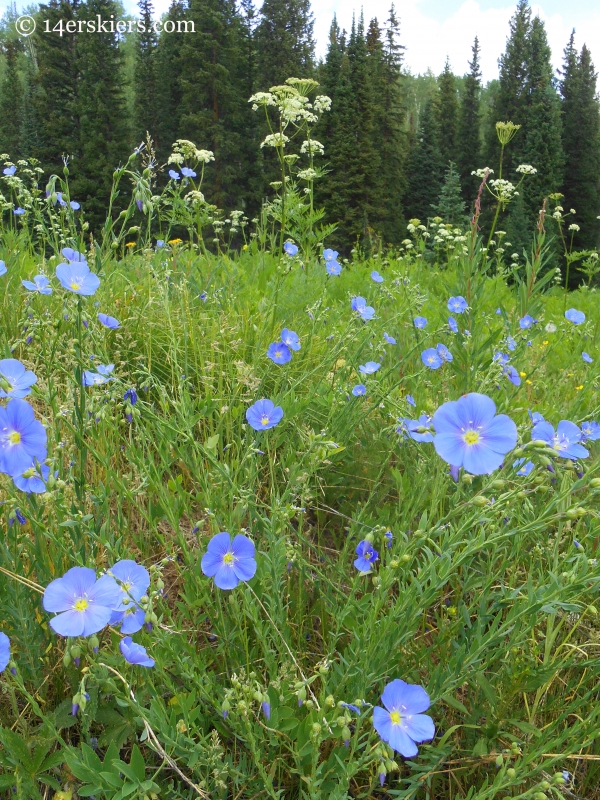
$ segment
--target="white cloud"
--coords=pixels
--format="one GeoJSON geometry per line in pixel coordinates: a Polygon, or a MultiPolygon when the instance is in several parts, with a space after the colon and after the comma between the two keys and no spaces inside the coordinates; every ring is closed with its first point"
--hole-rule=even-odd
{"type": "MultiPolygon", "coordinates": [[[[502,4],[495,8],[483,10],[477,0],[466,0],[455,13],[442,22],[420,11],[421,0],[404,0],[397,8],[401,29],[401,43],[406,46],[406,64],[413,73],[425,72],[429,67],[436,74],[442,72],[447,55],[454,73],[462,74],[468,71],[468,62],[471,56],[471,48],[475,35],[479,36],[483,77],[486,81],[498,77],[498,58],[504,50],[509,30],[509,21],[515,10],[516,4],[502,4]]],[[[337,13],[339,25],[349,31],[353,13],[360,14],[361,0],[323,0],[314,6],[315,16],[315,30],[318,54],[324,56],[327,50],[328,34],[333,14],[337,13]]],[[[545,21],[555,68],[560,65],[563,51],[573,26],[564,14],[545,15],[542,4],[532,4],[532,10],[545,21]]],[[[600,67],[600,11],[589,14],[577,36],[578,47],[585,41],[591,49],[595,64],[600,67]]],[[[366,25],[372,17],[377,17],[381,24],[387,18],[390,0],[369,0],[363,4],[366,25]]]]}

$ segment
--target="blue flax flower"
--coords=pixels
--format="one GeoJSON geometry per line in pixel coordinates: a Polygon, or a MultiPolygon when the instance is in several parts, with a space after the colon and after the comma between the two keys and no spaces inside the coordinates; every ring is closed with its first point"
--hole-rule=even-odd
{"type": "Polygon", "coordinates": [[[509,355],[498,351],[494,352],[493,361],[500,363],[503,366],[507,365],[510,359],[509,355]]]}
{"type": "Polygon", "coordinates": [[[443,363],[442,359],[436,349],[432,348],[428,348],[422,352],[421,357],[422,361],[424,365],[434,370],[439,368],[443,363]]]}
{"type": "Polygon", "coordinates": [[[27,212],[21,207],[17,207],[13,212],[14,215],[19,216],[23,215],[27,212]]]}
{"type": "Polygon", "coordinates": [[[96,372],[86,370],[83,372],[82,385],[87,386],[102,385],[115,378],[111,374],[114,368],[114,364],[105,365],[99,364],[96,372]]]}
{"type": "Polygon", "coordinates": [[[181,172],[184,177],[191,178],[196,177],[196,173],[193,169],[186,167],[181,167],[181,172]]]}
{"type": "Polygon", "coordinates": [[[7,268],[5,262],[2,260],[0,260],[0,276],[6,274],[7,270],[7,268]]]}
{"type": "Polygon", "coordinates": [[[12,475],[14,484],[19,490],[29,494],[40,494],[45,492],[47,488],[46,485],[50,472],[50,467],[44,464],[36,465],[34,461],[28,469],[12,475]]]}
{"type": "Polygon", "coordinates": [[[416,407],[416,403],[414,399],[411,395],[407,395],[406,398],[407,403],[412,406],[415,407],[416,407]]]}
{"type": "Polygon", "coordinates": [[[97,316],[98,319],[103,326],[112,330],[117,329],[121,327],[119,321],[113,317],[103,313],[99,313],[97,316]]]}
{"type": "Polygon", "coordinates": [[[287,363],[292,359],[292,354],[289,348],[282,342],[277,343],[272,343],[268,348],[267,355],[275,364],[282,365],[287,363]]]}
{"type": "Polygon", "coordinates": [[[47,437],[46,430],[40,421],[36,420],[33,409],[26,400],[14,399],[9,401],[5,407],[0,407],[0,471],[12,476],[23,472],[29,468],[34,460],[41,462],[47,457],[47,437]]]}
{"type": "Polygon", "coordinates": [[[295,351],[299,351],[301,347],[300,341],[298,335],[294,331],[284,328],[281,333],[281,341],[291,350],[295,351]]]}
{"type": "Polygon", "coordinates": [[[180,180],[180,175],[175,170],[171,169],[167,172],[172,180],[176,181],[180,180]]]}
{"type": "Polygon", "coordinates": [[[450,312],[462,314],[468,309],[468,304],[464,297],[460,296],[459,296],[449,298],[447,305],[448,309],[450,312]]]}
{"type": "Polygon", "coordinates": [[[424,329],[426,326],[428,321],[426,317],[420,316],[416,316],[413,321],[414,325],[417,329],[424,329]]]}
{"type": "Polygon", "coordinates": [[[283,249],[288,256],[293,256],[297,255],[298,251],[298,246],[290,241],[284,243],[283,249]]]}
{"type": "Polygon", "coordinates": [[[588,421],[590,422],[585,422],[581,425],[581,429],[583,436],[581,441],[584,442],[589,440],[594,441],[600,439],[600,423],[593,421],[588,421]]]}
{"type": "Polygon", "coordinates": [[[588,353],[584,351],[582,354],[582,358],[584,362],[589,363],[593,363],[593,359],[591,357],[588,353]]]}
{"type": "Polygon", "coordinates": [[[517,429],[515,424],[507,415],[496,415],[496,407],[492,399],[483,394],[469,393],[458,400],[444,403],[435,413],[433,419],[433,426],[435,430],[434,446],[439,456],[452,466],[465,468],[469,473],[477,475],[491,473],[501,465],[506,454],[517,445],[517,429]]]}
{"type": "Polygon", "coordinates": [[[395,750],[406,758],[414,757],[418,752],[417,743],[434,739],[435,727],[431,717],[422,713],[430,707],[430,699],[426,691],[419,685],[409,684],[402,680],[395,679],[385,687],[381,699],[385,708],[375,706],[373,713],[373,725],[379,736],[395,750]]]}
{"type": "Polygon", "coordinates": [[[7,167],[3,170],[3,174],[7,176],[12,176],[16,173],[17,169],[18,168],[14,165],[10,165],[12,166],[7,167]]]}
{"type": "Polygon", "coordinates": [[[133,388],[129,388],[124,394],[124,400],[128,400],[132,406],[136,404],[138,400],[138,396],[136,390],[133,388]]]}
{"type": "Polygon", "coordinates": [[[566,420],[561,420],[558,425],[555,433],[553,426],[549,423],[545,421],[537,423],[532,430],[531,435],[532,440],[539,440],[543,441],[561,457],[574,460],[585,458],[589,457],[589,452],[580,444],[583,434],[580,428],[573,422],[566,420]]]}
{"type": "Polygon", "coordinates": [[[56,266],[56,275],[64,289],[66,289],[76,294],[84,296],[91,296],[96,292],[100,285],[100,280],[96,274],[91,272],[86,262],[82,261],[78,262],[74,261],[69,263],[62,263],[56,266]]]}
{"type": "Polygon", "coordinates": [[[363,365],[359,365],[359,371],[361,374],[368,375],[374,374],[376,372],[380,369],[381,365],[380,363],[372,361],[368,361],[363,365]]]}
{"type": "Polygon", "coordinates": [[[537,423],[545,421],[543,416],[538,412],[532,412],[532,411],[528,409],[528,413],[531,421],[533,425],[536,425],[537,423]]]}
{"type": "Polygon", "coordinates": [[[370,276],[373,281],[377,283],[382,283],[384,280],[383,276],[381,276],[379,272],[375,270],[371,272],[370,276]]]}
{"type": "Polygon", "coordinates": [[[576,325],[579,325],[585,322],[586,317],[585,313],[577,310],[573,308],[566,310],[564,315],[567,320],[576,325]]]}
{"type": "Polygon", "coordinates": [[[434,441],[434,435],[431,428],[432,418],[426,414],[421,414],[418,420],[413,420],[406,418],[399,419],[400,427],[396,429],[398,433],[402,433],[408,436],[413,440],[418,442],[429,443],[434,441]]]}
{"type": "Polygon", "coordinates": [[[7,667],[10,660],[10,641],[8,636],[4,633],[0,631],[0,673],[4,671],[7,667]]]}
{"type": "Polygon", "coordinates": [[[41,274],[34,277],[33,281],[22,280],[22,284],[29,292],[36,292],[43,295],[50,295],[52,291],[49,280],[46,276],[41,274]]]}
{"type": "Polygon", "coordinates": [[[131,636],[126,636],[120,641],[119,648],[123,656],[127,662],[133,665],[149,668],[153,667],[155,665],[155,661],[149,657],[146,650],[143,646],[133,642],[131,636]]]}
{"type": "Polygon", "coordinates": [[[326,271],[329,275],[336,276],[340,274],[342,270],[342,266],[335,260],[327,261],[326,266],[326,271]]]}
{"type": "Polygon", "coordinates": [[[355,568],[361,572],[369,572],[375,561],[379,559],[378,552],[373,547],[372,543],[367,540],[363,540],[358,545],[355,551],[358,557],[354,562],[355,568]]]}
{"type": "Polygon", "coordinates": [[[106,574],[98,579],[94,570],[82,567],[74,567],[67,571],[63,577],[52,581],[46,588],[43,597],[43,606],[46,611],[58,614],[50,620],[50,625],[56,633],[64,637],[90,636],[100,631],[108,624],[114,609],[118,607],[121,601],[122,592],[113,578],[106,574]]]}
{"type": "Polygon", "coordinates": [[[202,571],[206,576],[214,578],[215,585],[222,590],[229,590],[234,588],[241,582],[247,582],[254,576],[257,566],[255,558],[255,547],[252,541],[243,534],[238,534],[232,541],[229,532],[222,532],[215,535],[208,544],[207,551],[202,558],[201,565],[202,571]]]}
{"type": "Polygon", "coordinates": [[[523,457],[516,459],[513,463],[513,468],[519,467],[516,474],[518,476],[528,476],[534,468],[533,462],[525,460],[527,459],[523,457]]]}
{"type": "Polygon", "coordinates": [[[328,248],[323,251],[323,257],[325,261],[334,261],[336,260],[338,256],[338,252],[328,248]]]}
{"type": "Polygon", "coordinates": [[[371,320],[375,314],[374,308],[366,304],[366,300],[362,296],[352,297],[351,304],[351,308],[365,321],[371,320]]]}
{"type": "Polygon", "coordinates": [[[524,317],[519,320],[519,324],[520,328],[524,330],[532,327],[534,323],[534,319],[527,313],[524,317]]]}
{"type": "Polygon", "coordinates": [[[31,393],[31,386],[37,382],[37,377],[33,372],[27,371],[25,366],[19,361],[15,359],[4,359],[0,361],[0,377],[8,384],[8,388],[4,389],[0,386],[0,398],[22,399],[31,393]]]}
{"type": "Polygon", "coordinates": [[[458,330],[458,325],[454,317],[450,316],[448,319],[448,325],[450,329],[453,333],[457,333],[459,329],[458,330]]]}
{"type": "Polygon", "coordinates": [[[517,387],[521,385],[521,378],[517,370],[511,365],[508,365],[504,367],[503,373],[513,385],[517,386],[517,387]]]}
{"type": "Polygon", "coordinates": [[[508,336],[506,341],[507,343],[507,347],[511,352],[515,350],[517,348],[517,344],[516,340],[512,337],[508,336]]]}
{"type": "Polygon", "coordinates": [[[147,569],[132,560],[121,560],[108,570],[108,574],[115,578],[122,592],[120,605],[114,609],[109,622],[110,626],[121,623],[121,632],[127,634],[135,633],[141,629],[145,620],[145,611],[138,605],[138,601],[145,595],[150,585],[150,577],[147,569]]]}
{"type": "Polygon", "coordinates": [[[437,352],[441,359],[445,362],[449,362],[453,361],[453,357],[451,353],[447,347],[443,344],[439,343],[436,348],[437,352]]]}
{"type": "Polygon", "coordinates": [[[85,254],[68,247],[61,249],[62,256],[70,263],[87,263],[87,259],[85,254]]]}
{"type": "Polygon", "coordinates": [[[391,345],[396,345],[397,343],[396,339],[393,337],[384,332],[384,338],[386,342],[387,343],[391,345]]]}
{"type": "Polygon", "coordinates": [[[352,394],[357,397],[360,396],[364,396],[366,393],[366,386],[362,384],[359,384],[354,386],[352,390],[352,394]]]}
{"type": "Polygon", "coordinates": [[[274,427],[280,422],[284,415],[282,408],[274,405],[272,401],[268,399],[262,399],[257,401],[250,407],[246,410],[246,420],[254,430],[260,431],[269,429],[274,427]]]}

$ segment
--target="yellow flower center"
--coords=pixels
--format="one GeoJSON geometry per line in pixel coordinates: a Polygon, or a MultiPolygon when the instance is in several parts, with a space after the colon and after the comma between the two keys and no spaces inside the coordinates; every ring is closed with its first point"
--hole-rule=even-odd
{"type": "Polygon", "coordinates": [[[124,583],[123,584],[122,589],[123,587],[124,591],[128,592],[131,590],[132,586],[132,584],[128,582],[124,583]]]}
{"type": "Polygon", "coordinates": [[[275,353],[276,357],[280,358],[282,354],[280,350],[277,350],[275,353]]]}
{"type": "Polygon", "coordinates": [[[399,725],[401,721],[401,715],[399,711],[392,711],[390,714],[390,718],[393,725],[399,725]]]}
{"type": "Polygon", "coordinates": [[[434,357],[430,356],[428,358],[428,363],[434,363],[435,359],[434,357]]]}
{"type": "Polygon", "coordinates": [[[233,564],[234,562],[234,556],[232,552],[228,552],[224,555],[223,559],[223,563],[229,566],[233,564]]]}
{"type": "Polygon", "coordinates": [[[262,425],[266,425],[269,423],[269,419],[266,415],[261,418],[261,423],[262,425]]]}
{"type": "Polygon", "coordinates": [[[73,290],[79,290],[80,288],[80,284],[75,282],[73,282],[70,284],[70,288],[73,290]]]}
{"type": "Polygon", "coordinates": [[[15,431],[13,431],[13,432],[9,434],[8,439],[10,443],[14,445],[19,443],[21,440],[21,436],[19,432],[15,431]]]}
{"type": "Polygon", "coordinates": [[[88,600],[84,598],[81,598],[76,601],[74,605],[74,609],[81,612],[85,611],[89,606],[89,604],[88,600]]]}
{"type": "Polygon", "coordinates": [[[478,432],[470,430],[466,432],[463,438],[466,444],[470,445],[474,445],[480,440],[480,436],[478,432]]]}
{"type": "Polygon", "coordinates": [[[34,468],[29,468],[31,469],[26,470],[22,475],[23,478],[28,479],[32,478],[36,473],[34,468]]]}

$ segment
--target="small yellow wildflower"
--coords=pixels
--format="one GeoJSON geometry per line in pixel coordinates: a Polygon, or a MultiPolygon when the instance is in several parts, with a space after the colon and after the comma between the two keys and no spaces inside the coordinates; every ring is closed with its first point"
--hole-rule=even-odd
{"type": "Polygon", "coordinates": [[[244,244],[242,248],[243,251],[244,249],[244,251],[248,249],[248,245],[246,244],[244,244]]]}
{"type": "Polygon", "coordinates": [[[176,239],[169,240],[168,243],[168,244],[172,245],[182,243],[182,239],[178,238],[174,238],[176,239]]]}
{"type": "Polygon", "coordinates": [[[127,242],[125,246],[129,248],[135,246],[135,243],[133,242],[127,242]]]}
{"type": "Polygon", "coordinates": [[[582,385],[576,386],[576,390],[578,391],[583,389],[584,387],[583,383],[582,385]]]}
{"type": "Polygon", "coordinates": [[[525,378],[527,377],[527,373],[523,372],[521,372],[519,373],[521,378],[525,378]]]}
{"type": "Polygon", "coordinates": [[[532,383],[532,381],[528,379],[524,382],[528,385],[531,385],[532,383]]]}

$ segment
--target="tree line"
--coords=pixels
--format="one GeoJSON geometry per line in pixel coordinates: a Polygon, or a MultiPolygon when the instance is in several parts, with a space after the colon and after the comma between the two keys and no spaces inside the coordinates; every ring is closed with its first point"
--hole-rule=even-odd
{"type": "MultiPolygon", "coordinates": [[[[555,76],[544,23],[532,13],[527,0],[520,0],[511,22],[497,80],[482,85],[479,40],[474,40],[468,75],[456,76],[448,60],[441,75],[412,76],[406,67],[399,19],[393,5],[385,22],[359,16],[347,32],[333,20],[325,59],[316,61],[310,0],[265,0],[259,12],[249,0],[174,0],[166,16],[169,32],[154,32],[152,0],[139,0],[142,33],[67,33],[67,21],[127,18],[115,0],[53,0],[38,7],[36,32],[25,40],[14,33],[15,10],[6,15],[1,36],[3,60],[0,76],[0,150],[12,159],[37,157],[46,172],[61,172],[68,155],[73,197],[82,203],[93,226],[103,220],[114,169],[149,133],[157,165],[165,165],[174,140],[186,138],[215,153],[203,186],[207,200],[227,210],[240,209],[250,218],[257,214],[275,176],[271,155],[259,146],[265,135],[264,120],[251,109],[247,98],[293,77],[314,77],[332,100],[332,110],[323,116],[315,135],[324,146],[326,174],[317,186],[317,199],[338,227],[334,242],[342,247],[374,240],[397,246],[406,236],[406,221],[439,215],[459,225],[467,219],[480,181],[470,173],[487,165],[498,171],[499,147],[494,123],[509,120],[521,127],[503,156],[502,177],[516,182],[516,166],[526,163],[537,169],[510,204],[505,226],[514,246],[524,246],[544,197],[560,191],[564,210],[575,209],[575,244],[579,249],[597,247],[600,239],[600,115],[595,70],[587,45],[576,49],[574,33],[566,45],[561,71],[555,76]],[[184,33],[177,22],[193,21],[195,33],[184,33]],[[45,32],[61,25],[62,35],[45,32]]],[[[164,168],[157,180],[168,180],[164,168]]]]}

